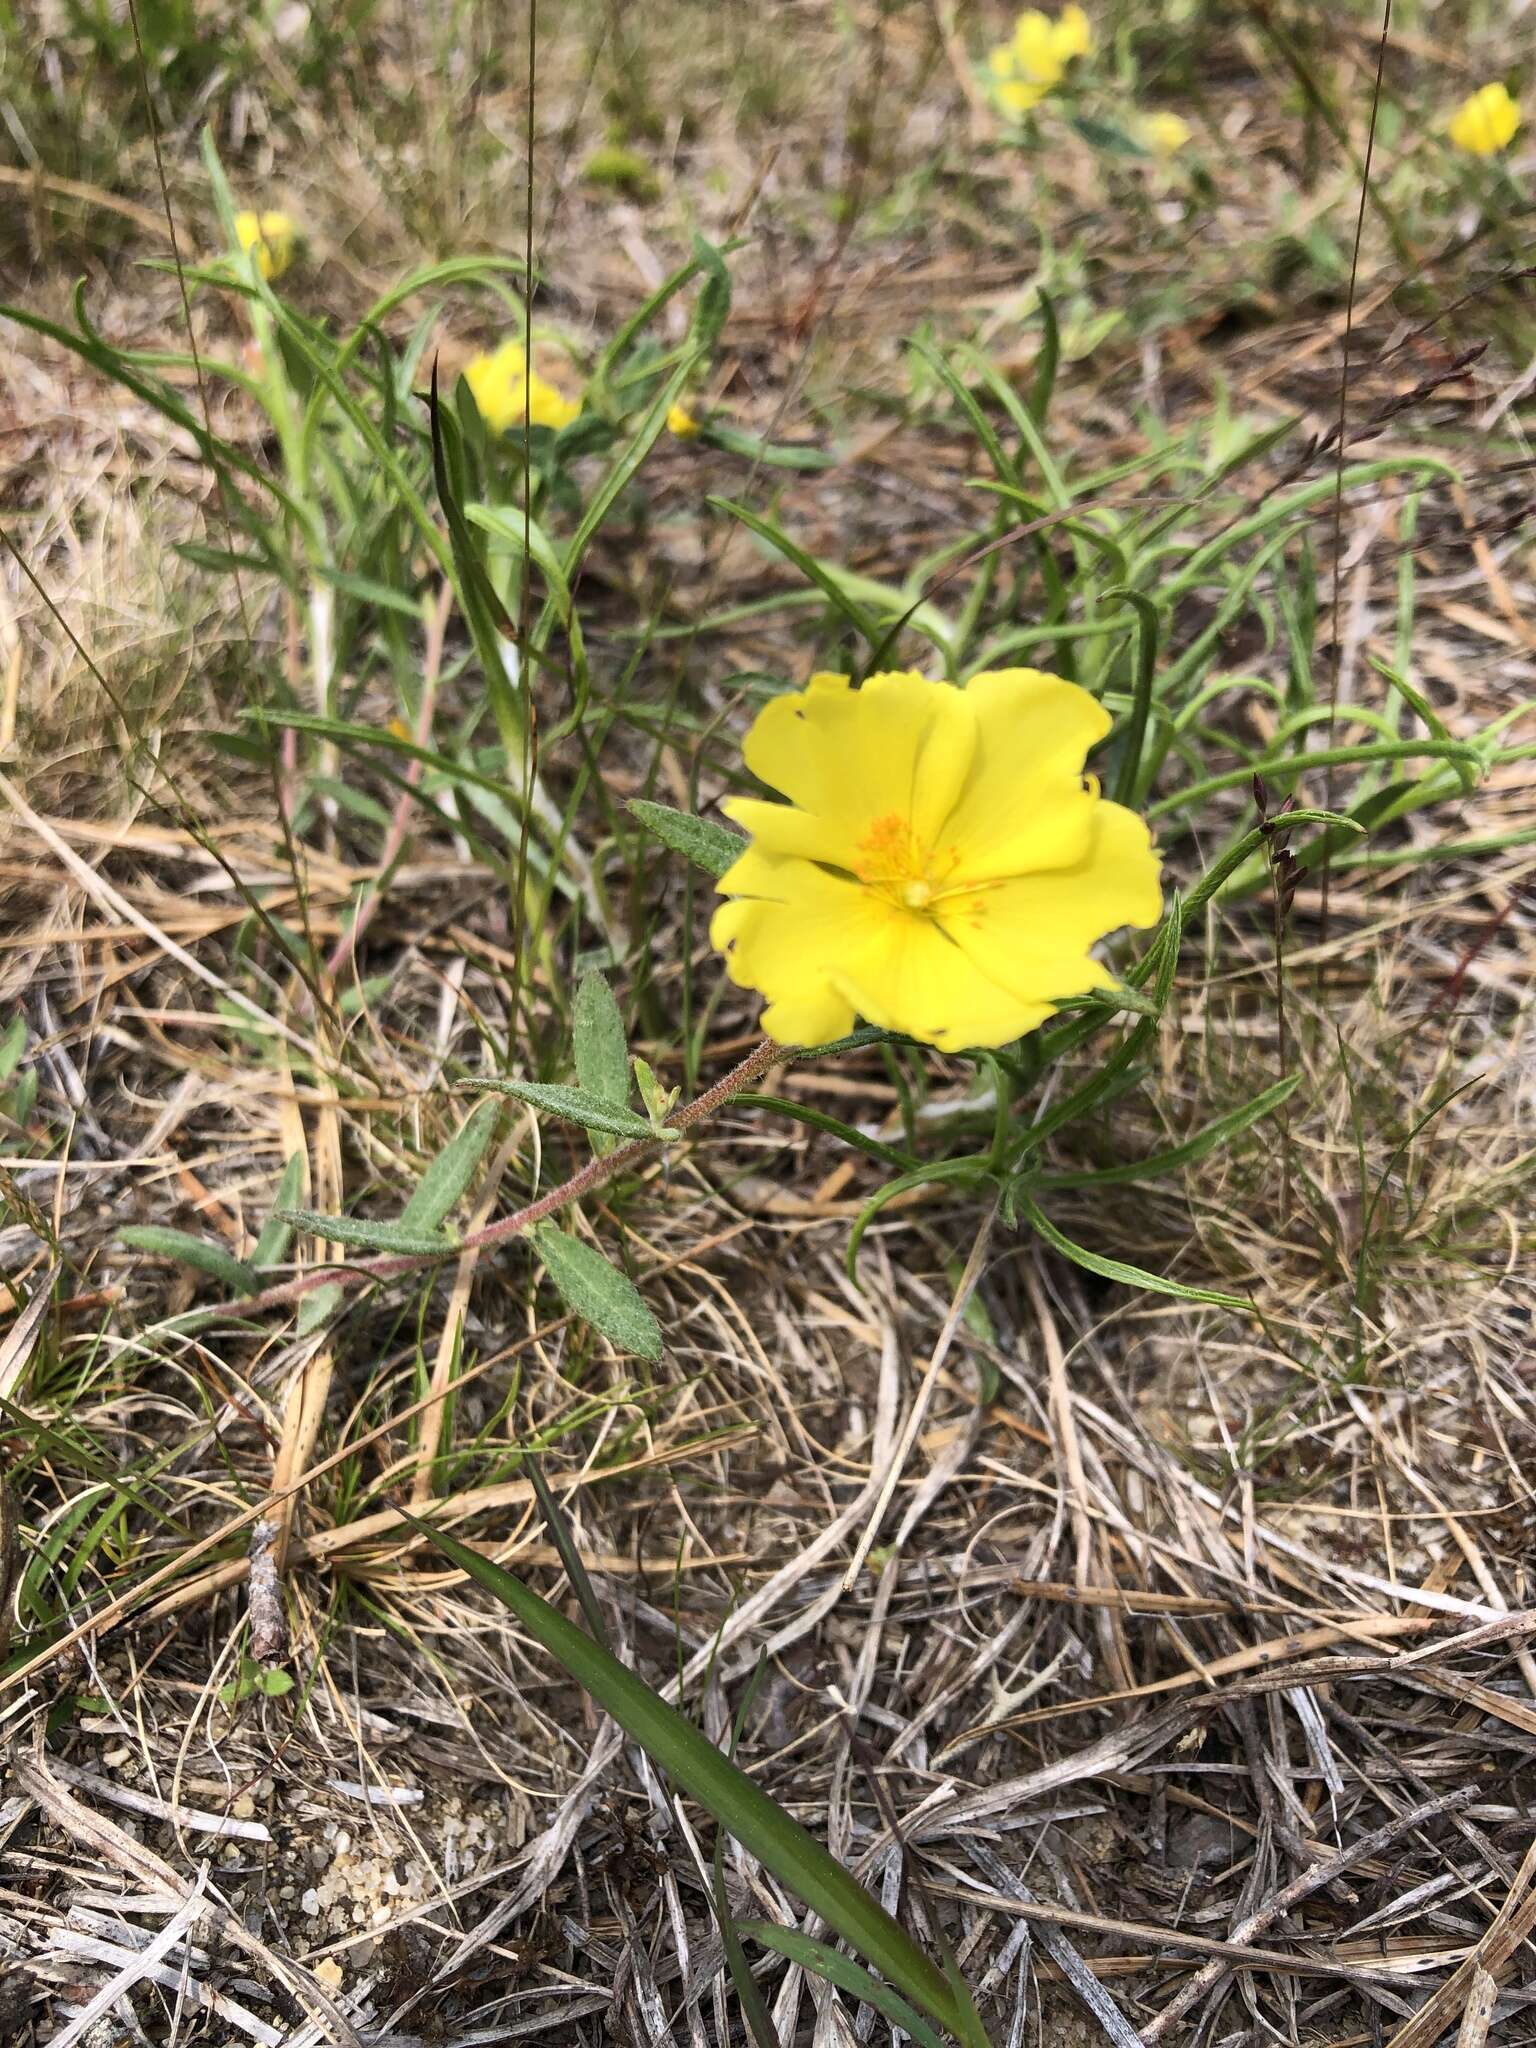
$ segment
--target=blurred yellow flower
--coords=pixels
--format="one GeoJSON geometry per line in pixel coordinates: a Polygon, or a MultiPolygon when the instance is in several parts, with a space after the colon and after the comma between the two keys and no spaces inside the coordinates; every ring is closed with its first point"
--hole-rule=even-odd
{"type": "Polygon", "coordinates": [[[1446,123],[1446,131],[1452,143],[1461,150],[1483,157],[1495,155],[1510,143],[1522,123],[1521,109],[1500,80],[1485,85],[1465,100],[1446,123]]]}
{"type": "Polygon", "coordinates": [[[666,420],[667,430],[675,437],[685,439],[695,437],[699,431],[699,423],[687,408],[680,403],[674,403],[669,409],[666,420]]]}
{"type": "Polygon", "coordinates": [[[1019,14],[1011,40],[990,52],[989,67],[997,100],[1008,112],[1025,112],[1037,104],[1062,82],[1069,62],[1092,52],[1092,36],[1087,17],[1080,5],[1068,4],[1054,21],[1035,8],[1019,14]]]}
{"type": "Polygon", "coordinates": [[[877,674],[854,691],[847,676],[824,674],[765,705],[744,742],[747,768],[790,802],[733,799],[722,807],[752,840],[717,885],[728,900],[715,913],[710,932],[733,981],[768,997],[762,1028],[780,1043],[817,1044],[845,1035],[856,1015],[950,1051],[1009,1043],[1051,1017],[1055,1000],[1113,984],[1088,948],[1121,925],[1150,926],[1160,915],[1159,863],[1143,820],[1100,795],[1082,764],[1112,722],[1098,702],[1068,680],[1016,668],[977,675],[962,688],[910,672],[877,674]]]}
{"type": "Polygon", "coordinates": [[[1166,159],[1174,156],[1189,143],[1193,132],[1189,124],[1179,115],[1169,110],[1158,110],[1145,116],[1139,124],[1139,138],[1147,149],[1155,156],[1166,159]]]}
{"type": "Polygon", "coordinates": [[[529,368],[524,347],[516,341],[507,341],[492,353],[475,355],[463,372],[485,425],[499,435],[525,423],[559,430],[574,421],[582,410],[581,401],[568,399],[553,385],[529,368]]]}
{"type": "Polygon", "coordinates": [[[294,256],[298,235],[295,223],[287,213],[274,210],[257,213],[251,209],[237,213],[234,222],[236,237],[241,250],[248,253],[254,250],[258,269],[263,278],[273,280],[281,277],[289,268],[294,256]]]}

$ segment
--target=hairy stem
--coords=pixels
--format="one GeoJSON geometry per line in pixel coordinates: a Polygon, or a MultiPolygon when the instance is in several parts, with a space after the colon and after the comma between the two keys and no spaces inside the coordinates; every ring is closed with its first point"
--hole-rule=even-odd
{"type": "MultiPolygon", "coordinates": [[[[352,1287],[368,1281],[388,1280],[438,1265],[468,1250],[488,1248],[518,1236],[640,1162],[663,1141],[646,1136],[591,1161],[563,1183],[514,1212],[434,1254],[381,1255],[344,1265],[318,1267],[230,1306],[242,1316],[298,1300],[325,1285],[352,1287]]],[[[673,1111],[667,1122],[671,1130],[687,1131],[714,1115],[735,1095],[775,1065],[797,1057],[798,1051],[764,1039],[745,1059],[697,1097],[673,1111]]]]}

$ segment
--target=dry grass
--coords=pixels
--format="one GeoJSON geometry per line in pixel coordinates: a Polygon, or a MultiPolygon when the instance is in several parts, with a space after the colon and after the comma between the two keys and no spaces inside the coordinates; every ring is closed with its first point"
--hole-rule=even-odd
{"type": "MultiPolygon", "coordinates": [[[[725,1743],[757,1669],[738,1754],[915,1928],[951,1943],[999,2043],[1536,2042],[1531,1299],[1530,846],[1425,861],[1434,844],[1530,834],[1533,781],[1523,764],[1399,831],[1386,862],[1301,888],[1287,966],[1291,1117],[1176,1181],[1052,1198],[1051,1217],[1079,1243],[1256,1302],[1250,1318],[1127,1294],[1060,1263],[939,1185],[883,1210],[849,1281],[842,1251],[883,1170],[786,1118],[730,1109],[593,1208],[666,1330],[660,1365],[614,1356],[500,1249],[349,1300],[334,1322],[176,1323],[209,1283],[123,1249],[124,1223],[172,1223],[247,1256],[292,1157],[310,1207],[395,1209],[463,1113],[444,1081],[516,1035],[515,932],[498,872],[431,820],[417,826],[347,974],[312,1005],[251,903],[331,952],[369,862],[345,829],[288,841],[262,775],[207,743],[292,641],[280,602],[253,617],[170,550],[213,523],[194,451],[57,352],[8,331],[0,339],[8,534],[101,673],[97,678],[13,561],[0,578],[0,1017],[25,1016],[40,1092],[24,1120],[0,1119],[0,1391],[19,1537],[0,1543],[13,1678],[0,1698],[0,2041],[433,2044],[742,2039],[707,1901],[709,1831],[507,1622],[427,1553],[401,1512],[414,1504],[547,1587],[562,1583],[521,1459],[541,1445],[618,1643],[725,1743]]],[[[947,9],[707,11],[708,25],[574,6],[544,22],[539,178],[545,318],[601,336],[669,269],[691,223],[750,232],[712,398],[754,429],[842,440],[837,470],[783,480],[784,522],[865,574],[902,573],[973,512],[974,451],[944,412],[907,406],[899,344],[924,320],[1023,370],[1030,167],[984,150],[992,120],[961,60],[985,26],[947,9]],[[580,175],[605,127],[646,158],[660,196],[617,196],[580,175]]],[[[1378,701],[1405,551],[1417,567],[1416,672],[1452,731],[1469,732],[1531,693],[1536,606],[1524,497],[1519,284],[1488,284],[1476,247],[1420,283],[1448,312],[1428,342],[1372,216],[1353,335],[1357,431],[1447,453],[1464,481],[1428,495],[1410,540],[1391,495],[1345,508],[1335,648],[1324,515],[1316,658],[1340,662],[1344,704],[1378,701]],[[1455,383],[1420,388],[1469,339],[1493,344],[1455,383]]],[[[369,80],[303,81],[281,37],[211,91],[242,168],[312,224],[314,304],[342,316],[422,250],[519,245],[521,51],[484,9],[370,16],[369,80]]],[[[1128,322],[1068,375],[1054,431],[1105,469],[1222,403],[1262,419],[1300,410],[1326,476],[1346,316],[1340,275],[1289,282],[1296,205],[1338,234],[1357,186],[1339,163],[1296,198],[1297,126],[1258,26],[1230,26],[1191,85],[1237,161],[1186,247],[1176,319],[1128,322]]],[[[1148,1080],[1053,1155],[1062,1172],[1155,1152],[1257,1093],[1281,1058],[1266,913],[1239,907],[1192,932],[1148,1080]]],[[[4,231],[20,299],[59,312],[82,259],[105,332],[174,342],[176,282],[123,261],[161,253],[153,168],[131,95],[97,79],[74,141],[4,231]]],[[[802,672],[809,652],[791,612],[651,649],[628,724],[601,756],[603,797],[717,795],[743,674],[802,672]],[[692,717],[653,748],[645,718],[673,702],[692,717]]],[[[741,468],[676,446],[659,454],[647,526],[598,554],[583,592],[616,669],[636,597],[671,626],[788,584],[699,505],[741,468]]],[[[696,1094],[754,1045],[751,1013],[704,960],[701,908],[654,870],[626,896],[619,969],[660,1076],[696,1094]]],[[[1073,318],[1169,293],[1169,254],[1085,222],[1099,172],[1076,143],[1054,170],[1056,263],[1073,318]]],[[[894,1139],[918,1068],[867,1055],[770,1074],[765,1088],[894,1139]]],[[[854,2009],[776,1957],[764,1978],[782,2042],[846,2042],[854,2009]]],[[[479,1223],[517,1207],[538,1159],[532,1119],[507,1118],[466,1210],[479,1223]]],[[[192,100],[168,91],[167,175],[190,247],[208,233],[192,100]]],[[[795,1902],[731,1848],[726,1880],[741,1911],[795,1921],[795,1902]]],[[[529,1043],[561,1041],[563,956],[535,976],[529,1043]]],[[[920,1120],[957,1114],[967,1072],[932,1058],[920,1120]]],[[[1253,634],[1221,652],[1232,670],[1283,671],[1284,647],[1253,634]]],[[[1376,48],[1344,29],[1357,132],[1376,48]]],[[[1410,23],[1400,69],[1462,61],[1410,23]]],[[[546,1185],[585,1155],[549,1125],[546,1185]]]]}

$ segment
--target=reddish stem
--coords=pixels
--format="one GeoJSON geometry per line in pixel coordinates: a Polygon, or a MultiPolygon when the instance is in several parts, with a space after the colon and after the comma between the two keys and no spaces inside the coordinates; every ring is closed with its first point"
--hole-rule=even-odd
{"type": "MultiPolygon", "coordinates": [[[[347,1265],[319,1267],[250,1297],[232,1308],[242,1316],[300,1299],[327,1284],[348,1287],[367,1281],[387,1280],[434,1266],[467,1250],[486,1249],[518,1236],[631,1167],[664,1141],[646,1136],[593,1160],[563,1183],[507,1216],[444,1248],[441,1254],[383,1254],[347,1265]]],[[[796,1057],[796,1051],[765,1039],[720,1081],[668,1116],[668,1128],[680,1132],[689,1130],[718,1111],[734,1095],[775,1065],[796,1057]]]]}

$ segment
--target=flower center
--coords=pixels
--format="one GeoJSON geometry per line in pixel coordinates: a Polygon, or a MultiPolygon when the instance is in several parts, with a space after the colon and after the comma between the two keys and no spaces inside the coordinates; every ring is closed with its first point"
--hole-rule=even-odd
{"type": "Polygon", "coordinates": [[[857,846],[858,860],[853,871],[861,883],[880,892],[895,904],[912,912],[928,911],[957,863],[958,855],[954,848],[941,852],[920,842],[909,819],[898,812],[875,819],[857,846]]]}

